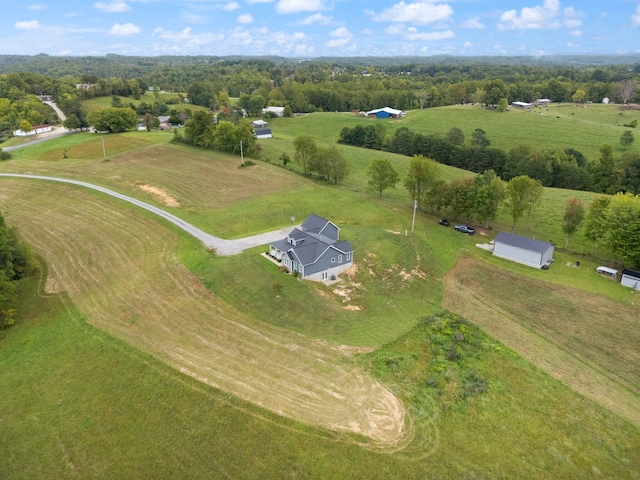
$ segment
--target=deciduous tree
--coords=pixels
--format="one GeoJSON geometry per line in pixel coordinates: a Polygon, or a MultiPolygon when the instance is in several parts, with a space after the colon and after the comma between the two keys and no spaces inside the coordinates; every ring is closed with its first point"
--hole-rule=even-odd
{"type": "Polygon", "coordinates": [[[314,159],[318,152],[318,147],[313,138],[307,134],[303,134],[294,138],[293,142],[294,150],[294,160],[301,165],[305,174],[310,174],[310,167],[314,159]]]}
{"type": "Polygon", "coordinates": [[[566,206],[564,215],[562,228],[565,235],[565,247],[567,249],[570,238],[576,231],[581,224],[584,218],[584,208],[581,202],[578,198],[575,197],[568,200],[566,206]]]}
{"type": "Polygon", "coordinates": [[[397,171],[393,167],[391,163],[388,159],[375,159],[371,164],[368,173],[368,185],[370,189],[376,191],[381,197],[383,191],[389,188],[395,188],[399,178],[397,171]]]}

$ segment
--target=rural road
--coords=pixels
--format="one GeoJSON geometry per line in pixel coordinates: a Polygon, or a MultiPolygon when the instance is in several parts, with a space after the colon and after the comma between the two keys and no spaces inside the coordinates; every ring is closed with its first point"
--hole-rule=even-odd
{"type": "Polygon", "coordinates": [[[10,177],[59,182],[76,185],[95,190],[128,202],[153,213],[169,221],[202,242],[206,247],[214,249],[219,255],[226,256],[236,255],[247,249],[262,245],[284,238],[295,227],[287,227],[279,230],[233,240],[222,239],[209,234],[174,215],[159,208],[134,198],[100,186],[77,180],[45,176],[21,174],[0,173],[0,177],[10,177]]]}

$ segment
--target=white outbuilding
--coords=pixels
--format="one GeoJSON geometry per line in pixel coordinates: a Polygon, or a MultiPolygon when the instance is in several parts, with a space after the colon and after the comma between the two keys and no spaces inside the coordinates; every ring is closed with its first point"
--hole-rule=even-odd
{"type": "Polygon", "coordinates": [[[554,252],[554,244],[506,232],[500,232],[494,239],[493,255],[502,258],[536,268],[540,268],[551,263],[554,252]]]}
{"type": "Polygon", "coordinates": [[[632,288],[635,290],[640,290],[640,272],[629,269],[623,269],[620,283],[625,286],[632,288]]]}

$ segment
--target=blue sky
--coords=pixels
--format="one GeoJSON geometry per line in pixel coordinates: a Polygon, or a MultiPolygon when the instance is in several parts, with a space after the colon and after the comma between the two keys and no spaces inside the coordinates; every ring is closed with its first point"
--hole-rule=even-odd
{"type": "Polygon", "coordinates": [[[520,55],[613,53],[640,53],[640,1],[550,0],[503,1],[463,0],[440,1],[316,0],[104,0],[96,2],[81,0],[53,0],[36,3],[20,2],[4,7],[0,22],[0,54],[101,55],[112,53],[127,55],[278,55],[286,57],[436,55],[520,55]]]}

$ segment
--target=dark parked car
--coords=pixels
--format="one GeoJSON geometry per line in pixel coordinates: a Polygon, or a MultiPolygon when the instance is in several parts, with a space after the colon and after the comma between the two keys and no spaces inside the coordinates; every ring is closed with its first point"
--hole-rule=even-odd
{"type": "Polygon", "coordinates": [[[445,218],[443,218],[439,220],[439,224],[443,226],[448,226],[450,225],[448,220],[445,218]]]}
{"type": "Polygon", "coordinates": [[[457,231],[468,234],[469,235],[473,235],[475,234],[475,230],[467,225],[459,224],[454,227],[456,231],[457,231]]]}

